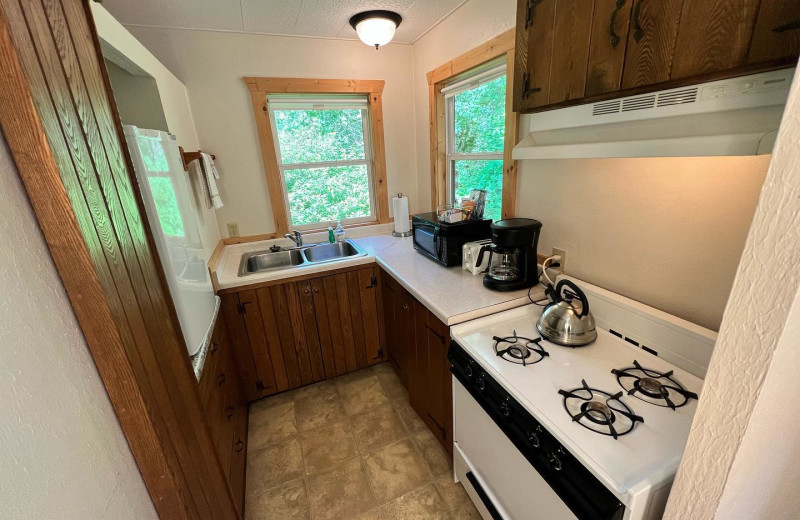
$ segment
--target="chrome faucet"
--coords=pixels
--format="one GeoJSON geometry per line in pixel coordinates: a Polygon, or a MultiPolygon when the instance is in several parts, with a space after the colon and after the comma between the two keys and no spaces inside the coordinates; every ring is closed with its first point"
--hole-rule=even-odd
{"type": "Polygon", "coordinates": [[[285,234],[285,237],[290,239],[291,240],[295,243],[297,247],[299,247],[303,246],[303,242],[302,235],[299,231],[295,230],[293,230],[289,233],[285,234]]]}

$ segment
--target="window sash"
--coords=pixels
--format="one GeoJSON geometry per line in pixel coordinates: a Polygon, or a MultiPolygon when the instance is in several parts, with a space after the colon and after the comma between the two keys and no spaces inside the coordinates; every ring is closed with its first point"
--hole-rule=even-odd
{"type": "MultiPolygon", "coordinates": [[[[377,221],[375,193],[373,148],[368,101],[363,95],[358,97],[364,100],[363,106],[353,106],[353,96],[348,96],[348,105],[333,105],[328,98],[320,100],[329,104],[324,109],[332,109],[337,110],[358,108],[362,113],[362,130],[364,138],[364,159],[360,159],[336,161],[324,161],[304,163],[284,163],[281,154],[279,137],[275,117],[275,110],[283,110],[287,109],[282,105],[283,99],[279,102],[271,102],[274,96],[268,96],[268,112],[280,178],[284,208],[290,228],[299,230],[320,229],[335,225],[337,221],[324,221],[305,224],[295,224],[292,216],[285,175],[286,170],[328,168],[340,166],[366,165],[367,173],[370,211],[368,216],[340,220],[343,225],[377,221]]],[[[287,108],[291,110],[320,110],[314,98],[302,98],[304,103],[295,105],[299,108],[287,108]]],[[[295,103],[297,99],[291,98],[288,102],[295,103]]]]}
{"type": "Polygon", "coordinates": [[[443,94],[450,87],[450,92],[445,96],[446,152],[446,180],[447,200],[451,203],[455,203],[455,190],[456,186],[455,179],[455,161],[482,160],[504,160],[504,154],[503,150],[480,153],[455,153],[455,96],[465,91],[477,88],[506,74],[506,66],[503,64],[492,68],[482,73],[471,76],[463,80],[456,82],[442,90],[443,94]]]}

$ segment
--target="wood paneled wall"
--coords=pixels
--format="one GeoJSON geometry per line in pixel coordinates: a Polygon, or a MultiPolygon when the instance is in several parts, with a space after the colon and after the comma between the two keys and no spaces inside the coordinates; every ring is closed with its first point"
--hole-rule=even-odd
{"type": "Polygon", "coordinates": [[[164,277],[132,172],[132,167],[108,81],[87,0],[0,0],[0,124],[94,359],[160,518],[228,519],[238,517],[202,411],[197,386],[164,277]]]}

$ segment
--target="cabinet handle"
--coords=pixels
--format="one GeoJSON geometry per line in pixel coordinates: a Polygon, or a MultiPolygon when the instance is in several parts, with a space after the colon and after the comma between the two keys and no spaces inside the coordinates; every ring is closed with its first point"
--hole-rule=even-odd
{"type": "Polygon", "coordinates": [[[212,345],[210,351],[210,353],[214,354],[215,353],[219,350],[219,345],[217,341],[212,341],[212,345]]]}
{"type": "Polygon", "coordinates": [[[619,36],[616,34],[615,27],[615,23],[618,12],[625,6],[627,0],[617,0],[615,7],[611,15],[609,24],[610,38],[610,44],[613,50],[618,46],[621,40],[619,36]]]}
{"type": "Polygon", "coordinates": [[[310,294],[310,290],[307,288],[305,288],[303,292],[307,295],[310,294]]]}
{"type": "Polygon", "coordinates": [[[230,406],[226,407],[226,416],[229,420],[233,415],[234,411],[234,407],[233,406],[230,406]]]}
{"type": "Polygon", "coordinates": [[[780,33],[790,30],[800,29],[800,19],[798,19],[776,27],[772,29],[773,32],[780,33]]]}
{"type": "Polygon", "coordinates": [[[240,439],[238,439],[235,444],[234,446],[234,450],[238,453],[242,451],[244,447],[244,444],[242,440],[240,439]]]}
{"type": "Polygon", "coordinates": [[[405,303],[403,303],[402,302],[401,307],[403,311],[408,311],[409,309],[409,305],[405,303]]]}
{"type": "Polygon", "coordinates": [[[226,379],[226,375],[225,373],[221,373],[219,376],[218,381],[219,385],[221,385],[225,383],[226,379]]]}
{"type": "Polygon", "coordinates": [[[319,293],[319,288],[314,288],[313,291],[315,293],[319,293]]]}
{"type": "Polygon", "coordinates": [[[644,30],[640,22],[640,13],[641,7],[645,0],[639,0],[639,2],[634,5],[633,12],[633,19],[634,37],[637,42],[641,40],[644,35],[644,30]]]}

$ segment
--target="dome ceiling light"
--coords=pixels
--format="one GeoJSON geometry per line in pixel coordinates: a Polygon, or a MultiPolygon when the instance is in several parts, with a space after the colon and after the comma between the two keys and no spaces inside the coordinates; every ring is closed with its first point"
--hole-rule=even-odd
{"type": "Polygon", "coordinates": [[[376,50],[381,46],[385,45],[391,41],[394,36],[396,28],[400,25],[402,18],[399,14],[391,11],[381,10],[372,10],[359,13],[350,18],[349,23],[356,31],[360,40],[370,46],[374,46],[376,50]]]}

